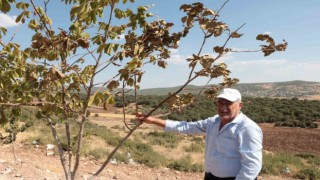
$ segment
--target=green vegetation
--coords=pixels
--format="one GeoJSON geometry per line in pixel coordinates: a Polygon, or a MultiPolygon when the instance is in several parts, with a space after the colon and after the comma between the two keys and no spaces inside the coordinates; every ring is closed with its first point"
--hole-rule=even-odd
{"type": "Polygon", "coordinates": [[[295,155],[291,153],[279,153],[275,154],[264,154],[263,161],[263,165],[261,173],[264,174],[276,175],[279,176],[279,175],[283,176],[292,177],[300,179],[319,179],[320,177],[320,170],[319,168],[320,156],[316,156],[311,154],[297,154],[295,155]],[[289,172],[286,170],[288,168],[289,172]]]}
{"type": "Polygon", "coordinates": [[[199,153],[203,153],[204,151],[204,144],[203,144],[194,143],[190,144],[190,146],[186,147],[185,150],[186,152],[199,153]]]}
{"type": "Polygon", "coordinates": [[[181,135],[179,135],[175,133],[169,132],[164,132],[155,131],[148,133],[145,137],[148,141],[148,142],[153,145],[158,145],[163,146],[169,148],[176,148],[178,144],[182,139],[181,135]]]}
{"type": "Polygon", "coordinates": [[[198,163],[193,164],[190,156],[186,156],[169,164],[169,168],[181,171],[192,172],[203,172],[204,170],[204,166],[201,164],[196,164],[198,163]]]}
{"type": "Polygon", "coordinates": [[[2,134],[2,130],[0,133],[0,144],[8,144],[14,142],[16,139],[16,137],[19,132],[23,132],[27,129],[33,126],[36,119],[35,111],[34,110],[30,110],[18,107],[4,107],[0,106],[0,125],[6,133],[2,134]]]}
{"type": "MultiPolygon", "coordinates": [[[[133,160],[138,163],[144,164],[149,167],[166,167],[180,171],[193,172],[204,172],[204,164],[198,163],[192,159],[190,155],[193,153],[204,153],[204,137],[194,136],[189,137],[190,141],[190,145],[185,147],[184,150],[189,153],[179,159],[168,159],[165,154],[158,153],[154,150],[155,146],[161,146],[168,149],[169,152],[173,147],[177,147],[183,139],[182,136],[177,134],[154,131],[153,132],[143,133],[142,132],[136,133],[133,140],[128,139],[116,154],[111,158],[121,162],[128,163],[129,159],[126,153],[130,153],[133,160]]],[[[320,156],[308,153],[303,153],[295,154],[294,153],[283,153],[263,154],[263,167],[261,173],[262,174],[281,176],[303,179],[320,179],[320,156]],[[290,174],[285,172],[286,167],[290,170],[290,174]]],[[[91,123],[87,123],[85,127],[86,128],[83,146],[82,156],[91,156],[98,160],[103,161],[107,158],[110,153],[107,147],[115,147],[121,138],[111,130],[120,128],[113,128],[109,129],[106,127],[91,123]],[[92,148],[92,138],[102,140],[106,145],[105,147],[101,146],[92,148]]],[[[26,130],[31,131],[33,135],[24,141],[31,143],[33,140],[37,140],[40,144],[44,145],[49,143],[54,144],[54,140],[51,134],[50,127],[43,122],[39,122],[34,126],[26,130]]],[[[57,124],[58,133],[63,130],[63,125],[57,124]]],[[[71,135],[74,142],[76,139],[74,134],[71,135]]],[[[72,124],[72,129],[78,125],[76,124],[72,124]]]]}
{"type": "MultiPolygon", "coordinates": [[[[259,123],[276,123],[276,126],[287,126],[291,127],[312,128],[317,128],[317,124],[313,122],[320,119],[320,101],[314,100],[300,100],[296,98],[289,99],[269,98],[259,98],[243,97],[243,103],[244,105],[242,111],[249,117],[255,121],[259,123]]],[[[181,112],[172,112],[168,117],[169,119],[178,120],[194,121],[212,116],[216,114],[216,110],[215,106],[214,101],[207,98],[203,96],[197,96],[195,103],[188,107],[185,111],[181,112]]],[[[144,107],[154,106],[160,102],[166,96],[153,96],[139,96],[138,104],[144,107]]],[[[133,96],[126,96],[126,104],[129,104],[135,102],[133,96]]],[[[169,111],[168,107],[164,105],[161,109],[162,112],[169,111]]],[[[122,106],[120,99],[115,99],[117,100],[117,104],[122,106]]]]}

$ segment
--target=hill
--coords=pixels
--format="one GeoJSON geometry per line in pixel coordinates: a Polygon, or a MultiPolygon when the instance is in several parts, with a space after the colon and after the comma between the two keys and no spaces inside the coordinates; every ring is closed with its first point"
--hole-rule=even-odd
{"type": "MultiPolygon", "coordinates": [[[[320,100],[320,82],[298,81],[289,81],[285,82],[281,82],[259,83],[239,83],[233,87],[237,89],[241,92],[243,96],[254,97],[269,97],[288,98],[311,99],[316,99],[320,100]]],[[[160,88],[144,89],[140,90],[139,93],[141,95],[165,95],[169,93],[169,92],[173,92],[179,88],[179,86],[177,87],[160,88]]],[[[186,93],[190,92],[196,94],[205,89],[209,89],[212,85],[204,86],[198,86],[190,85],[185,88],[182,93],[186,93]]]]}

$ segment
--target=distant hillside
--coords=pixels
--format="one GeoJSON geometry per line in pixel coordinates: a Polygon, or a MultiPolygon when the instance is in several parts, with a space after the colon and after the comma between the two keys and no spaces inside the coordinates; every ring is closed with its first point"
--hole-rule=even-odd
{"type": "MultiPolygon", "coordinates": [[[[270,97],[289,98],[312,99],[320,99],[320,82],[298,81],[289,81],[287,82],[281,82],[259,83],[239,83],[233,87],[237,89],[241,92],[243,96],[258,97],[270,97]]],[[[178,89],[180,87],[170,87],[166,88],[141,89],[139,92],[140,95],[165,95],[178,89]]],[[[197,86],[191,85],[186,87],[182,93],[190,92],[196,94],[203,90],[207,88],[204,86],[197,86]]],[[[209,87],[211,86],[206,86],[209,87]]]]}
{"type": "MultiPolygon", "coordinates": [[[[237,89],[241,92],[243,96],[254,97],[266,97],[289,98],[312,99],[320,100],[320,82],[300,81],[295,81],[280,82],[260,83],[240,83],[232,87],[237,89]]],[[[175,92],[179,87],[178,85],[177,87],[159,88],[142,89],[137,93],[140,95],[166,95],[171,92],[175,92]]],[[[199,92],[209,88],[213,85],[203,86],[188,85],[181,93],[188,93],[199,94],[199,92]]],[[[133,95],[133,90],[129,94],[133,95]]]]}

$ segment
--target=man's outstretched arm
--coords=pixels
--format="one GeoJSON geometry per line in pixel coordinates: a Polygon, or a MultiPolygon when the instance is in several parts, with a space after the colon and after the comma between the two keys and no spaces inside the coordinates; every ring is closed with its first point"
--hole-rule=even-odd
{"type": "Polygon", "coordinates": [[[141,113],[137,113],[136,115],[136,119],[141,122],[149,124],[153,124],[158,126],[162,128],[164,128],[166,124],[166,121],[162,119],[155,117],[151,116],[147,117],[141,113]]]}

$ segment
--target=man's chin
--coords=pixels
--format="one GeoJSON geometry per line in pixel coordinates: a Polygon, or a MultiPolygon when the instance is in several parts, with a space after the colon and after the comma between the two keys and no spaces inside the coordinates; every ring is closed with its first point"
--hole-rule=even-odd
{"type": "Polygon", "coordinates": [[[220,115],[220,119],[223,121],[229,121],[230,120],[230,116],[226,115],[220,115]]]}

